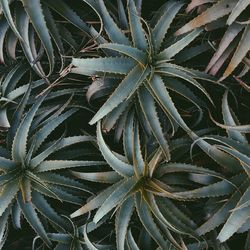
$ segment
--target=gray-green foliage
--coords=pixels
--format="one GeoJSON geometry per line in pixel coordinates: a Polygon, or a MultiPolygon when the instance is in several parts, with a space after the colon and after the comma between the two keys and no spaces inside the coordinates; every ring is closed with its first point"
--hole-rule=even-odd
{"type": "MultiPolygon", "coordinates": [[[[130,39],[124,33],[117,25],[112,18],[103,1],[99,1],[99,11],[103,21],[104,27],[108,40],[99,39],[101,43],[98,48],[104,51],[104,56],[97,58],[73,58],[72,63],[74,67],[71,72],[91,76],[96,76],[101,78],[102,84],[108,86],[113,86],[114,92],[109,91],[110,95],[107,100],[91,120],[89,124],[94,124],[104,117],[103,128],[108,131],[117,123],[120,129],[126,126],[129,110],[135,108],[140,115],[138,115],[143,125],[155,136],[167,157],[170,158],[167,141],[164,138],[162,125],[158,113],[158,108],[161,108],[164,112],[174,133],[178,125],[188,132],[190,129],[186,124],[175,105],[175,99],[172,99],[170,91],[178,94],[191,103],[202,118],[202,108],[207,105],[200,97],[192,92],[192,88],[200,91],[200,96],[204,95],[212,102],[211,98],[203,86],[199,83],[198,79],[202,79],[211,80],[208,76],[202,74],[198,71],[183,67],[175,63],[175,56],[196,39],[201,33],[203,29],[198,29],[192,32],[187,35],[172,41],[170,34],[172,34],[171,25],[179,11],[183,6],[182,2],[169,1],[160,8],[152,19],[152,24],[142,19],[135,5],[134,1],[127,1],[128,19],[126,23],[126,29],[129,33],[130,39]],[[119,80],[113,82],[114,78],[119,80]]],[[[98,86],[94,86],[91,95],[98,90],[98,86]]],[[[101,88],[100,92],[104,90],[101,88]]]]}
{"type": "Polygon", "coordinates": [[[88,0],[78,1],[56,0],[0,0],[0,249],[17,248],[76,250],[91,249],[119,250],[160,249],[196,250],[201,249],[232,249],[232,243],[240,239],[239,246],[248,250],[250,245],[250,195],[249,92],[249,18],[248,11],[250,0],[231,1],[219,0],[185,1],[173,0],[163,3],[138,0],[88,0]],[[13,233],[17,229],[22,230],[20,239],[16,242],[13,233]],[[221,68],[225,72],[220,79],[215,77],[221,68]],[[28,221],[28,229],[23,221],[28,221]],[[218,28],[220,32],[212,32],[218,28]]]}

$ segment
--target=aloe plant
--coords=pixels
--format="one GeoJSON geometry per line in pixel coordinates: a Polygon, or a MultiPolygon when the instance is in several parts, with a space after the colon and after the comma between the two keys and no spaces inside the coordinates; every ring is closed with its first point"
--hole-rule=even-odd
{"type": "MultiPolygon", "coordinates": [[[[233,234],[245,232],[249,231],[249,212],[249,195],[250,181],[249,177],[250,171],[249,159],[250,146],[244,133],[249,133],[250,125],[240,125],[237,118],[229,106],[227,98],[228,98],[228,92],[226,91],[223,97],[222,106],[224,125],[216,122],[216,124],[226,129],[228,137],[216,135],[197,139],[197,143],[206,153],[231,174],[231,177],[226,180],[227,184],[225,186],[225,180],[211,184],[206,187],[190,191],[184,192],[180,195],[188,199],[207,197],[210,198],[207,203],[209,214],[209,218],[196,230],[200,236],[213,230],[222,224],[224,224],[217,237],[220,242],[224,242],[230,238],[233,234]],[[222,201],[219,206],[214,207],[214,204],[219,202],[218,197],[221,197],[222,201]],[[229,183],[233,184],[235,188],[229,187],[229,183]],[[220,190],[224,190],[221,195],[220,190]],[[224,199],[226,194],[226,200],[224,199]]],[[[249,245],[246,243],[246,250],[249,245]]]]}
{"type": "Polygon", "coordinates": [[[28,64],[24,62],[21,62],[11,67],[11,69],[5,69],[6,74],[3,74],[0,85],[1,87],[0,110],[0,126],[2,130],[7,130],[10,126],[9,120],[7,115],[7,111],[10,104],[14,104],[16,107],[21,96],[25,94],[26,93],[30,85],[33,88],[39,87],[46,82],[42,79],[43,80],[34,81],[34,82],[21,85],[19,83],[22,78],[30,68],[28,64]]]}
{"type": "Polygon", "coordinates": [[[50,240],[37,214],[36,210],[55,226],[63,228],[67,226],[64,219],[57,214],[44,197],[47,196],[58,200],[76,204],[81,204],[82,200],[72,189],[77,190],[80,196],[80,190],[87,192],[91,192],[85,185],[63,174],[62,170],[81,166],[83,167],[104,164],[100,161],[91,161],[55,159],[48,158],[57,151],[76,144],[77,143],[90,142],[95,139],[90,136],[79,136],[67,137],[63,134],[60,138],[54,141],[45,141],[54,130],[68,118],[78,111],[76,108],[72,108],[63,113],[68,104],[65,105],[56,116],[52,116],[43,123],[42,126],[36,126],[37,130],[36,133],[30,134],[33,123],[39,119],[36,114],[46,95],[42,95],[30,109],[22,119],[23,109],[28,100],[31,89],[30,86],[14,116],[12,126],[8,133],[8,148],[1,148],[0,167],[1,171],[0,180],[1,186],[0,209],[1,227],[2,231],[7,225],[8,216],[11,212],[15,227],[20,228],[20,217],[22,213],[31,226],[44,241],[47,245],[51,245],[50,240]],[[62,171],[61,175],[58,171],[62,171]]]}
{"type": "Polygon", "coordinates": [[[64,0],[0,0],[0,249],[81,249],[134,250],[145,249],[154,250],[177,249],[181,250],[230,249],[238,248],[248,250],[250,245],[249,175],[250,171],[249,114],[249,0],[192,0],[188,1],[96,0],[70,1],[64,0]]]}
{"type": "MultiPolygon", "coordinates": [[[[167,2],[155,15],[150,24],[143,20],[136,8],[134,1],[127,1],[128,19],[127,27],[131,40],[124,33],[117,25],[110,15],[103,1],[99,1],[95,6],[103,21],[104,27],[107,37],[97,39],[97,43],[102,43],[97,47],[103,51],[108,57],[90,58],[73,58],[72,63],[74,67],[70,72],[101,78],[102,84],[110,86],[114,91],[109,91],[110,95],[107,100],[91,120],[89,124],[93,124],[104,118],[103,128],[108,131],[120,120],[118,127],[122,129],[126,123],[126,117],[130,108],[136,104],[136,108],[139,112],[138,116],[142,117],[141,122],[144,126],[149,128],[157,139],[167,157],[169,158],[168,145],[157,112],[157,105],[164,111],[169,120],[174,132],[179,125],[187,131],[191,131],[188,127],[177,110],[169,92],[169,90],[177,93],[195,105],[199,112],[205,104],[202,100],[189,89],[194,88],[199,90],[212,101],[205,89],[196,79],[202,78],[206,80],[207,75],[197,71],[183,67],[174,63],[175,56],[180,52],[201,34],[202,30],[198,29],[179,39],[168,44],[172,37],[166,36],[170,31],[171,24],[179,11],[183,7],[183,2],[171,1],[167,2]],[[117,78],[122,80],[114,81],[117,78]]],[[[95,86],[93,90],[95,93],[95,86]]]]}
{"type": "MultiPolygon", "coordinates": [[[[128,233],[129,224],[135,209],[142,224],[160,248],[165,249],[173,246],[177,249],[183,249],[180,242],[170,233],[188,235],[196,238],[198,236],[195,232],[196,226],[195,222],[188,218],[183,210],[174,204],[173,200],[181,200],[183,197],[178,195],[180,190],[186,189],[186,184],[195,187],[195,183],[187,179],[179,183],[178,178],[174,180],[169,179],[170,183],[167,180],[168,175],[182,173],[191,173],[204,174],[223,178],[223,176],[211,170],[202,168],[191,164],[187,164],[171,162],[167,163],[160,148],[152,151],[150,148],[141,148],[138,128],[138,124],[133,122],[134,116],[130,113],[131,125],[127,129],[127,137],[124,141],[124,148],[125,156],[119,154],[111,150],[105,142],[101,130],[100,121],[97,126],[97,140],[99,148],[110,169],[104,172],[82,172],[72,171],[73,175],[79,178],[93,182],[108,183],[113,184],[102,191],[78,210],[71,215],[72,218],[82,215],[92,210],[97,209],[93,219],[93,223],[98,223],[102,218],[114,209],[116,214],[116,235],[117,249],[124,249],[126,237],[129,237],[128,233]],[[143,157],[143,151],[147,154],[143,157]]],[[[232,190],[231,184],[229,185],[232,190]]],[[[179,151],[177,150],[177,156],[179,151]]]]}
{"type": "Polygon", "coordinates": [[[86,34],[89,34],[89,27],[65,1],[59,0],[53,1],[41,0],[29,1],[23,0],[21,5],[19,1],[15,1],[1,0],[0,3],[2,14],[6,18],[2,18],[0,22],[1,37],[0,46],[0,61],[5,62],[3,51],[5,47],[10,58],[16,60],[16,53],[15,53],[18,41],[22,47],[23,52],[29,62],[39,76],[44,78],[52,74],[59,58],[61,62],[61,71],[65,66],[66,44],[73,45],[73,50],[75,50],[74,46],[76,43],[70,31],[64,26],[62,27],[58,21],[54,18],[55,13],[59,14],[62,18],[86,34]],[[49,69],[47,73],[43,72],[45,71],[41,59],[45,49],[49,65],[49,69]],[[36,43],[41,42],[40,48],[36,48],[36,43]],[[15,15],[11,10],[13,8],[14,8],[15,15]],[[32,29],[29,28],[31,22],[32,26],[32,29]],[[4,43],[4,38],[6,35],[6,40],[4,43]],[[39,37],[38,41],[35,34],[39,37]]]}
{"type": "Polygon", "coordinates": [[[241,14],[250,4],[250,0],[239,0],[241,1],[234,0],[204,1],[200,1],[192,0],[187,8],[187,12],[198,6],[210,4],[211,2],[214,3],[211,7],[209,6],[206,10],[202,12],[196,17],[189,22],[178,30],[175,34],[183,34],[199,27],[206,25],[208,25],[213,22],[215,28],[223,26],[228,26],[228,27],[205,71],[216,74],[221,67],[225,62],[228,57],[229,59],[232,52],[234,53],[228,65],[221,78],[222,80],[229,76],[236,68],[242,61],[246,65],[241,75],[245,75],[248,70],[249,65],[247,64],[248,52],[250,49],[249,43],[250,39],[250,31],[249,20],[245,21],[237,21],[237,19],[241,14]],[[226,17],[226,19],[222,18],[226,17]],[[239,39],[237,38],[242,37],[239,39]]]}

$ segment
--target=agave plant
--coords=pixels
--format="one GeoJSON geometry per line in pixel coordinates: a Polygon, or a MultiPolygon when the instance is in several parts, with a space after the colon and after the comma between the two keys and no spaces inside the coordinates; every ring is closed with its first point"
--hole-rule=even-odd
{"type": "MultiPolygon", "coordinates": [[[[108,131],[117,123],[120,130],[125,126],[128,112],[132,108],[136,106],[137,112],[142,124],[146,129],[151,131],[157,139],[164,152],[166,157],[169,158],[168,146],[164,134],[160,120],[158,116],[158,108],[160,108],[166,113],[174,132],[179,125],[187,131],[191,131],[188,127],[177,110],[169,92],[169,90],[178,94],[195,105],[197,110],[200,112],[202,107],[207,105],[191,91],[189,87],[199,90],[210,99],[209,95],[201,84],[197,80],[198,78],[207,79],[207,75],[197,71],[180,66],[174,63],[176,55],[180,52],[201,34],[202,30],[198,29],[181,38],[176,41],[172,40],[170,29],[171,24],[179,11],[182,7],[183,3],[179,1],[169,1],[164,5],[157,12],[150,23],[143,20],[138,11],[134,1],[127,1],[128,18],[128,22],[124,21],[126,28],[124,31],[119,28],[111,16],[106,7],[103,0],[96,2],[94,6],[101,16],[107,36],[97,38],[98,48],[104,51],[107,57],[91,58],[73,58],[73,67],[71,71],[73,73],[81,74],[98,78],[91,90],[91,96],[97,88],[101,88],[103,95],[109,93],[111,95],[91,120],[89,124],[93,124],[105,117],[103,124],[103,128],[108,131]],[[170,35],[166,38],[166,34],[170,35]],[[125,30],[128,35],[125,35],[125,30]]],[[[186,109],[183,105],[182,109],[186,109]]]]}
{"type": "MultiPolygon", "coordinates": [[[[184,190],[197,187],[196,180],[192,181],[188,177],[191,173],[212,175],[222,179],[222,175],[214,171],[206,169],[190,164],[177,163],[173,162],[166,163],[161,148],[152,150],[150,147],[141,148],[138,128],[138,124],[133,122],[134,116],[132,112],[129,117],[130,121],[130,126],[126,127],[126,138],[124,138],[124,148],[125,156],[112,151],[105,142],[101,130],[100,121],[97,126],[97,140],[99,148],[104,158],[110,167],[111,171],[85,172],[72,171],[73,175],[79,178],[94,182],[113,184],[100,192],[100,193],[71,215],[72,218],[76,217],[98,208],[93,218],[93,222],[97,223],[106,215],[114,209],[116,214],[116,235],[117,249],[124,249],[126,237],[133,237],[128,232],[130,227],[130,221],[135,209],[140,220],[143,226],[160,248],[167,249],[173,247],[177,249],[183,249],[182,244],[178,235],[188,235],[197,238],[199,236],[195,233],[196,225],[185,213],[181,208],[175,205],[174,200],[180,200],[179,192],[184,190]],[[178,179],[179,172],[183,174],[187,173],[187,178],[178,179]]],[[[173,145],[173,149],[179,148],[177,145],[173,145]]],[[[177,155],[184,151],[177,150],[177,155]]],[[[180,148],[184,145],[179,145],[180,148]]]]}
{"type": "MultiPolygon", "coordinates": [[[[98,161],[74,160],[66,150],[67,161],[62,158],[50,158],[56,152],[73,145],[84,142],[90,142],[95,139],[90,136],[80,136],[66,137],[64,133],[59,139],[50,141],[45,141],[54,130],[68,118],[78,111],[75,107],[63,112],[69,103],[66,103],[63,107],[53,113],[49,113],[41,119],[37,114],[38,110],[46,96],[46,94],[39,97],[24,117],[22,118],[25,106],[31,91],[31,87],[29,87],[12,120],[12,125],[8,133],[7,140],[7,148],[1,148],[0,167],[1,172],[0,179],[1,192],[0,201],[0,210],[1,232],[4,232],[7,225],[9,215],[11,214],[14,226],[20,228],[20,220],[22,213],[31,226],[44,241],[47,245],[51,245],[50,241],[36,211],[46,218],[53,226],[61,228],[67,228],[67,224],[63,218],[58,215],[45,198],[45,196],[75,204],[82,204],[82,192],[90,192],[86,186],[70,177],[66,175],[62,170],[82,166],[89,166],[102,164],[104,162],[98,161]],[[32,127],[35,123],[37,128],[32,127]],[[61,174],[57,171],[61,170],[61,174]]],[[[1,234],[1,241],[4,240],[4,234],[1,234]]]]}
{"type": "MultiPolygon", "coordinates": [[[[206,151],[208,155],[224,168],[231,174],[231,178],[226,179],[227,183],[225,186],[225,180],[220,181],[207,186],[200,189],[179,193],[184,198],[190,198],[205,197],[203,196],[210,198],[206,204],[209,217],[196,231],[199,235],[205,234],[216,228],[222,224],[224,224],[217,237],[221,243],[228,240],[233,234],[237,233],[248,232],[250,227],[249,219],[250,209],[249,205],[250,179],[250,146],[244,133],[249,133],[250,129],[250,125],[239,125],[238,119],[230,108],[227,101],[228,92],[224,93],[222,104],[223,117],[225,124],[215,123],[227,130],[228,137],[216,135],[212,136],[208,136],[198,139],[197,144],[206,151]],[[228,185],[231,181],[236,186],[228,185]],[[207,142],[208,140],[212,142],[212,145],[207,142]],[[222,201],[218,203],[221,196],[222,201]]],[[[245,249],[249,249],[249,242],[248,242],[245,249]]]]}
{"type": "Polygon", "coordinates": [[[207,1],[200,1],[192,0],[187,8],[187,12],[198,6],[210,4],[212,1],[213,5],[207,8],[200,14],[178,30],[176,34],[180,35],[202,26],[207,25],[213,22],[215,28],[223,26],[228,26],[228,27],[218,46],[215,53],[207,66],[206,71],[211,73],[215,75],[224,63],[230,56],[233,51],[234,53],[230,62],[227,67],[221,79],[222,80],[229,76],[236,68],[242,61],[246,65],[241,75],[245,74],[248,70],[250,64],[246,62],[249,61],[247,53],[250,49],[250,29],[249,20],[245,21],[237,21],[237,19],[245,9],[249,8],[250,3],[249,0],[229,0],[207,1]],[[223,19],[223,18],[227,16],[227,19],[223,19]],[[240,35],[242,37],[239,39],[240,35]]]}
{"type": "Polygon", "coordinates": [[[16,60],[16,50],[18,42],[19,41],[24,54],[31,65],[39,76],[44,78],[52,74],[54,68],[58,63],[58,58],[61,62],[61,70],[65,67],[64,63],[67,52],[68,44],[75,50],[77,45],[70,31],[66,27],[61,25],[54,17],[56,13],[69,23],[74,25],[78,29],[82,31],[85,35],[89,33],[89,27],[65,1],[61,0],[49,1],[45,0],[25,1],[16,1],[0,0],[0,9],[5,18],[1,18],[0,25],[1,36],[0,43],[0,61],[5,62],[3,50],[6,48],[8,59],[16,60]],[[49,69],[47,73],[44,72],[44,66],[41,62],[41,58],[44,53],[45,50],[49,64],[49,69]],[[40,48],[37,48],[37,43],[41,43],[40,48]],[[14,9],[15,14],[11,13],[11,9],[14,9]],[[32,24],[32,28],[30,28],[30,23],[32,24]],[[6,42],[3,41],[6,36],[6,42]]]}

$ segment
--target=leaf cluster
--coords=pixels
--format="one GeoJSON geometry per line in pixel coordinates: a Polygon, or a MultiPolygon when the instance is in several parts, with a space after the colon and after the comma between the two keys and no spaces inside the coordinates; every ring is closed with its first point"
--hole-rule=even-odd
{"type": "Polygon", "coordinates": [[[87,0],[79,1],[53,0],[0,0],[0,249],[8,249],[15,245],[29,244],[29,249],[83,250],[114,249],[122,250],[159,249],[197,250],[202,249],[233,249],[235,241],[247,250],[250,246],[250,179],[249,58],[250,41],[249,0],[187,1],[171,0],[155,4],[153,11],[147,8],[147,1],[137,0],[87,0]],[[13,243],[15,230],[22,230],[24,237],[13,243]],[[32,234],[33,242],[28,242],[32,234]]]}

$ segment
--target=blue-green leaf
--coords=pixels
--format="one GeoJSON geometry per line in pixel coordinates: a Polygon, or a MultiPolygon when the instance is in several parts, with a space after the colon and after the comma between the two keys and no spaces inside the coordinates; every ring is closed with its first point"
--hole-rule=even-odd
{"type": "Polygon", "coordinates": [[[112,18],[107,10],[103,0],[99,0],[99,4],[100,8],[101,16],[102,17],[105,29],[109,37],[112,42],[127,45],[131,45],[130,41],[128,39],[117,25],[112,18]]]}
{"type": "Polygon", "coordinates": [[[145,80],[151,70],[147,67],[146,69],[143,69],[138,65],[132,69],[119,85],[112,94],[109,98],[99,110],[89,123],[91,125],[92,125],[98,121],[110,112],[126,99],[126,98],[131,97],[141,83],[145,80]]]}
{"type": "Polygon", "coordinates": [[[147,119],[148,123],[150,126],[152,131],[164,153],[165,156],[169,161],[170,157],[169,146],[167,141],[165,138],[161,125],[156,109],[154,99],[146,88],[142,86],[139,90],[138,93],[140,104],[141,107],[146,119],[147,119]]]}
{"type": "Polygon", "coordinates": [[[24,159],[26,155],[26,151],[28,136],[29,130],[32,122],[38,109],[43,101],[45,99],[46,95],[42,95],[36,102],[29,111],[25,117],[20,124],[16,132],[16,134],[13,141],[12,150],[12,157],[14,161],[21,163],[25,160],[24,159]]]}
{"type": "Polygon", "coordinates": [[[51,242],[48,237],[44,228],[33,206],[30,202],[24,203],[22,197],[20,193],[18,195],[18,202],[21,209],[26,219],[29,223],[31,226],[43,240],[49,247],[51,246],[51,242]]]}
{"type": "Polygon", "coordinates": [[[50,65],[50,70],[49,75],[51,74],[54,68],[55,61],[54,60],[54,52],[53,47],[49,33],[44,17],[40,0],[31,0],[33,1],[26,0],[22,0],[25,9],[28,14],[33,25],[39,37],[40,38],[47,53],[50,65]]]}
{"type": "Polygon", "coordinates": [[[131,176],[134,174],[133,168],[131,165],[124,162],[117,157],[109,148],[106,144],[103,138],[101,130],[101,126],[100,121],[97,125],[97,140],[99,148],[104,158],[112,169],[113,169],[118,173],[121,175],[126,177],[131,176]]]}
{"type": "Polygon", "coordinates": [[[130,193],[136,184],[137,182],[135,177],[132,177],[128,179],[123,181],[123,183],[115,189],[113,193],[108,197],[97,211],[93,219],[94,222],[96,223],[101,219],[109,212],[120,203],[123,202],[130,193]]]}
{"type": "Polygon", "coordinates": [[[145,33],[143,29],[140,16],[133,0],[128,0],[128,8],[129,24],[132,38],[134,46],[137,48],[139,48],[141,50],[146,51],[147,47],[147,41],[145,35],[145,33]]]}
{"type": "Polygon", "coordinates": [[[154,41],[156,50],[159,50],[162,42],[172,22],[176,15],[183,5],[184,4],[180,1],[167,1],[167,2],[162,8],[160,13],[156,13],[159,17],[157,22],[153,29],[152,34],[154,41]]]}
{"type": "Polygon", "coordinates": [[[112,43],[105,43],[98,46],[101,48],[107,49],[119,52],[119,53],[131,58],[137,61],[139,64],[144,65],[146,64],[147,57],[146,53],[141,50],[140,50],[137,48],[125,45],[112,43]]]}
{"type": "Polygon", "coordinates": [[[109,57],[107,58],[85,58],[81,59],[77,58],[73,58],[72,63],[76,68],[73,68],[70,72],[75,73],[92,76],[106,73],[119,74],[126,74],[135,66],[135,62],[133,59],[126,57],[109,57]]]}
{"type": "Polygon", "coordinates": [[[134,210],[134,201],[133,197],[129,197],[131,198],[126,199],[121,206],[116,214],[116,241],[117,249],[124,250],[124,246],[127,233],[128,229],[129,222],[131,218],[132,214],[134,210]]]}

